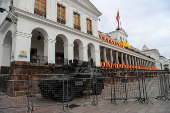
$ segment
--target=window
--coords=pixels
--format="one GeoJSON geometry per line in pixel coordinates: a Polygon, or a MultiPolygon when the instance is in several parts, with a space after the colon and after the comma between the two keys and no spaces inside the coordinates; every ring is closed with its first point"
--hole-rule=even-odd
{"type": "Polygon", "coordinates": [[[57,22],[64,24],[66,23],[65,18],[65,7],[61,6],[62,5],[57,4],[57,22]]]}
{"type": "Polygon", "coordinates": [[[74,13],[74,28],[80,30],[80,15],[76,13],[74,13]]]}
{"type": "Polygon", "coordinates": [[[46,0],[35,0],[34,13],[38,15],[46,17],[46,0]]]}
{"type": "Polygon", "coordinates": [[[87,33],[92,35],[92,29],[91,20],[87,19],[86,22],[87,20],[87,33]]]}
{"type": "Polygon", "coordinates": [[[84,69],[84,71],[83,69],[81,73],[87,73],[91,72],[87,69],[84,69]]]}

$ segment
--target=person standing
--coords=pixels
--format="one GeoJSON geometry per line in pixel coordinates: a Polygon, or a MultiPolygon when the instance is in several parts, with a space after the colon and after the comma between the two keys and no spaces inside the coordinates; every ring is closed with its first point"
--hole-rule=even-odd
{"type": "Polygon", "coordinates": [[[90,61],[91,63],[91,67],[93,67],[93,59],[92,57],[90,61]]]}

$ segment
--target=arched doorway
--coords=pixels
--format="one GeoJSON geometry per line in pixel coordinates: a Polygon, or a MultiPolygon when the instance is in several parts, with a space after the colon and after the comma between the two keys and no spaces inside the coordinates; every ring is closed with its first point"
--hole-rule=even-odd
{"type": "Polygon", "coordinates": [[[36,65],[48,65],[48,44],[47,46],[48,42],[47,44],[46,39],[48,39],[48,35],[46,31],[44,29],[40,28],[35,28],[32,32],[31,46],[30,51],[30,63],[36,65]]]}
{"type": "Polygon", "coordinates": [[[10,67],[11,63],[11,57],[13,58],[13,54],[14,54],[13,52],[11,56],[11,54],[12,46],[12,32],[10,31],[8,31],[5,36],[2,46],[3,50],[2,48],[2,61],[1,66],[8,67],[10,67]]]}
{"type": "Polygon", "coordinates": [[[66,62],[67,60],[67,54],[65,53],[65,49],[64,45],[68,43],[68,41],[65,35],[61,34],[57,35],[56,37],[55,52],[55,64],[59,66],[63,65],[65,62],[68,63],[66,62]]]}
{"type": "Polygon", "coordinates": [[[90,61],[91,57],[94,61],[95,57],[95,53],[93,52],[95,49],[94,45],[91,43],[89,43],[88,46],[88,61],[90,61]]]}

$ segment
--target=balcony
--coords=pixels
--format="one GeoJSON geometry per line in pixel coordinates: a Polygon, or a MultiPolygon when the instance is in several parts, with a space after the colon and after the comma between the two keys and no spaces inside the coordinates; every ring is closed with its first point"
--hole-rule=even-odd
{"type": "Polygon", "coordinates": [[[66,20],[64,20],[60,18],[57,17],[57,22],[61,23],[62,24],[66,24],[66,20]]]}
{"type": "Polygon", "coordinates": [[[40,16],[42,16],[46,18],[46,13],[40,10],[34,8],[34,14],[36,14],[40,16]]]}
{"type": "Polygon", "coordinates": [[[92,35],[92,31],[88,30],[87,29],[87,33],[92,35]]]}
{"type": "Polygon", "coordinates": [[[81,30],[81,27],[74,24],[74,29],[81,30]]]}
{"type": "Polygon", "coordinates": [[[36,55],[31,55],[30,60],[30,64],[33,65],[48,65],[48,58],[49,57],[40,55],[34,54],[36,55]]]}

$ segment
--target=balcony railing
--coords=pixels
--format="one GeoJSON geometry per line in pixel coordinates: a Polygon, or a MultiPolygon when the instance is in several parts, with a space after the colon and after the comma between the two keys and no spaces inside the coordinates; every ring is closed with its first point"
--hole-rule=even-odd
{"type": "Polygon", "coordinates": [[[66,24],[66,20],[64,20],[60,18],[57,17],[57,22],[64,24],[66,24]]]}
{"type": "Polygon", "coordinates": [[[36,14],[40,16],[42,16],[46,18],[46,13],[40,10],[34,8],[34,14],[36,14]]]}
{"type": "Polygon", "coordinates": [[[92,35],[92,31],[88,30],[87,29],[87,33],[92,35]]]}
{"type": "Polygon", "coordinates": [[[81,30],[81,27],[74,24],[74,29],[81,30]]]}
{"type": "Polygon", "coordinates": [[[49,57],[40,55],[34,54],[36,55],[31,55],[30,60],[30,64],[33,65],[48,65],[48,58],[49,57]]]}
{"type": "Polygon", "coordinates": [[[68,59],[57,57],[59,58],[56,58],[55,62],[56,66],[62,67],[60,66],[68,65],[68,59]]]}

